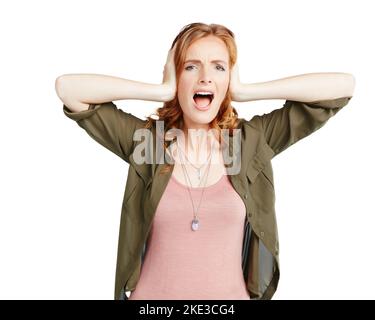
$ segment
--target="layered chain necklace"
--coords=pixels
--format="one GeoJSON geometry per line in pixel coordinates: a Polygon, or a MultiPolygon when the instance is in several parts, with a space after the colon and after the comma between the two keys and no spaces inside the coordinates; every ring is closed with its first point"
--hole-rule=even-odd
{"type": "Polygon", "coordinates": [[[201,174],[201,170],[208,162],[211,158],[212,154],[212,143],[211,145],[210,154],[206,161],[199,167],[197,167],[189,161],[188,157],[186,156],[185,152],[183,152],[177,142],[177,146],[179,150],[180,150],[184,157],[191,166],[196,170],[197,170],[197,177],[200,182],[202,176],[201,174]]]}
{"type": "MultiPolygon", "coordinates": [[[[204,180],[205,182],[205,186],[203,187],[198,207],[196,208],[194,207],[194,203],[193,198],[191,194],[191,190],[192,186],[190,179],[185,166],[182,162],[181,154],[181,150],[177,141],[177,145],[179,156],[183,170],[184,176],[186,183],[190,185],[190,187],[188,187],[189,194],[193,209],[194,217],[191,224],[191,227],[193,231],[197,231],[199,227],[198,212],[205,189],[209,171],[211,165],[212,151],[212,144],[211,146],[211,150],[210,155],[206,162],[205,163],[209,162],[205,176],[204,180]]],[[[200,169],[204,166],[201,166],[198,170],[198,179],[200,180],[201,177],[200,174],[200,169]]],[[[187,158],[185,154],[184,153],[185,158],[189,161],[187,158]]],[[[200,187],[201,182],[202,181],[200,181],[199,185],[200,187]]],[[[196,166],[195,169],[197,169],[196,166]]]]}

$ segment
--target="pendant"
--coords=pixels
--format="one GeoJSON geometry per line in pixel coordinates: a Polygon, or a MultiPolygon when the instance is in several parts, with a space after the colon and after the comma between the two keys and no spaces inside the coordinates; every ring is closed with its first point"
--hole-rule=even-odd
{"type": "Polygon", "coordinates": [[[197,231],[199,226],[199,223],[198,219],[193,219],[192,222],[192,229],[193,231],[197,231]]]}
{"type": "Polygon", "coordinates": [[[201,178],[200,167],[198,170],[198,178],[200,181],[201,178]]]}

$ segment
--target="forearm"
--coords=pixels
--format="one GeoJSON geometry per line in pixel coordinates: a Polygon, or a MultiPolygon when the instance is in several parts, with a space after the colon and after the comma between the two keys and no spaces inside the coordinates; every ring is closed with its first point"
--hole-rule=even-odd
{"type": "Polygon", "coordinates": [[[354,76],[348,73],[330,73],[311,73],[298,75],[265,82],[246,84],[240,84],[238,98],[241,102],[248,101],[270,99],[281,99],[308,102],[319,100],[328,100],[343,97],[352,96],[354,91],[355,83],[354,76]]]}
{"type": "Polygon", "coordinates": [[[170,97],[171,91],[165,84],[150,84],[106,75],[94,74],[66,74],[56,78],[55,88],[57,93],[61,100],[74,101],[89,104],[98,104],[110,101],[131,99],[151,101],[165,101],[170,97]]]}

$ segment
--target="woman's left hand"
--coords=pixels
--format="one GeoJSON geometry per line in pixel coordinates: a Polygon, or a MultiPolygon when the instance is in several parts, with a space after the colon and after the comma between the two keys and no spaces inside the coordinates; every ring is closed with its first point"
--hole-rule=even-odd
{"type": "Polygon", "coordinates": [[[163,79],[162,86],[166,88],[167,92],[169,92],[166,99],[162,101],[170,101],[174,99],[176,95],[176,87],[177,83],[176,74],[176,70],[174,60],[176,46],[175,44],[173,48],[169,50],[167,60],[164,66],[163,75],[163,79]]]}
{"type": "Polygon", "coordinates": [[[239,73],[237,61],[233,66],[231,71],[230,82],[229,88],[232,100],[233,101],[241,101],[241,85],[239,77],[239,73]]]}

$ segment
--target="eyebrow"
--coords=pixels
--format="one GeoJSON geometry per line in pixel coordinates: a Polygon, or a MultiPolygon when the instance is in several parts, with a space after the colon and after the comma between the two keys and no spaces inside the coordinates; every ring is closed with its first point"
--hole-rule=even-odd
{"type": "MultiPolygon", "coordinates": [[[[190,60],[186,60],[185,63],[192,62],[201,64],[201,61],[196,59],[188,59],[190,60]]],[[[224,61],[222,60],[212,60],[211,62],[215,63],[218,62],[222,63],[226,65],[228,64],[224,61]]]]}

